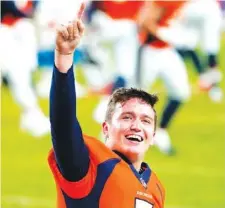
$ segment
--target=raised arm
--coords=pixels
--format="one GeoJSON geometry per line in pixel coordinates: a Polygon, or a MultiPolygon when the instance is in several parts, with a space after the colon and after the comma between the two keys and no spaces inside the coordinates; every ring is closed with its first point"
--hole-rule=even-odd
{"type": "Polygon", "coordinates": [[[82,4],[78,14],[78,18],[67,25],[60,25],[57,31],[56,37],[55,60],[55,65],[53,70],[53,74],[50,95],[50,116],[52,140],[57,163],[59,169],[65,178],[70,181],[78,181],[86,175],[89,165],[89,154],[83,139],[82,133],[76,114],[76,98],[73,69],[73,58],[74,52],[84,32],[84,27],[80,18],[84,8],[84,4],[82,4]]]}

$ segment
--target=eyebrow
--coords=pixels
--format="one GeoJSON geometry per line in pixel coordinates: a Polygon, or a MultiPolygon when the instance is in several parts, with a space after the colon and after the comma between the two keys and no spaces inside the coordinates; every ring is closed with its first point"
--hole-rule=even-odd
{"type": "MultiPolygon", "coordinates": [[[[151,117],[146,114],[141,114],[141,116],[142,116],[149,119],[153,121],[155,119],[151,117]]],[[[120,115],[122,116],[127,114],[134,115],[134,112],[130,111],[126,111],[128,112],[124,112],[120,115]]]]}

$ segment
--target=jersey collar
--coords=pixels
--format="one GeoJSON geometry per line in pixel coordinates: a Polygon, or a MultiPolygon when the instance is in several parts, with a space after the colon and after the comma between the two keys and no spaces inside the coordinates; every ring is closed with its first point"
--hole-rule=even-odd
{"type": "Polygon", "coordinates": [[[148,186],[145,184],[147,184],[150,178],[151,174],[151,170],[147,163],[143,162],[142,162],[140,171],[139,172],[135,169],[133,165],[126,156],[125,156],[121,153],[115,150],[113,151],[129,165],[131,169],[134,174],[142,184],[144,186],[148,186]]]}

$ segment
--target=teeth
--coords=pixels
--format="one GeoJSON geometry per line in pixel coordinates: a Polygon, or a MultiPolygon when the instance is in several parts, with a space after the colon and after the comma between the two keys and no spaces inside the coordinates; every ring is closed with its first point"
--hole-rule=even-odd
{"type": "Polygon", "coordinates": [[[138,135],[128,135],[130,136],[126,136],[126,138],[131,139],[136,139],[141,142],[142,141],[142,137],[138,135]]]}

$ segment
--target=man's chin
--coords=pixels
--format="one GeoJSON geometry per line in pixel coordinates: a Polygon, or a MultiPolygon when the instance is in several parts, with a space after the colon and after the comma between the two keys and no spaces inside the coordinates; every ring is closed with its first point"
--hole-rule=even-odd
{"type": "Polygon", "coordinates": [[[128,146],[124,152],[125,155],[128,155],[126,156],[134,159],[135,158],[139,158],[140,155],[142,155],[142,150],[141,152],[140,148],[136,147],[132,147],[134,146],[130,147],[128,146]]]}

